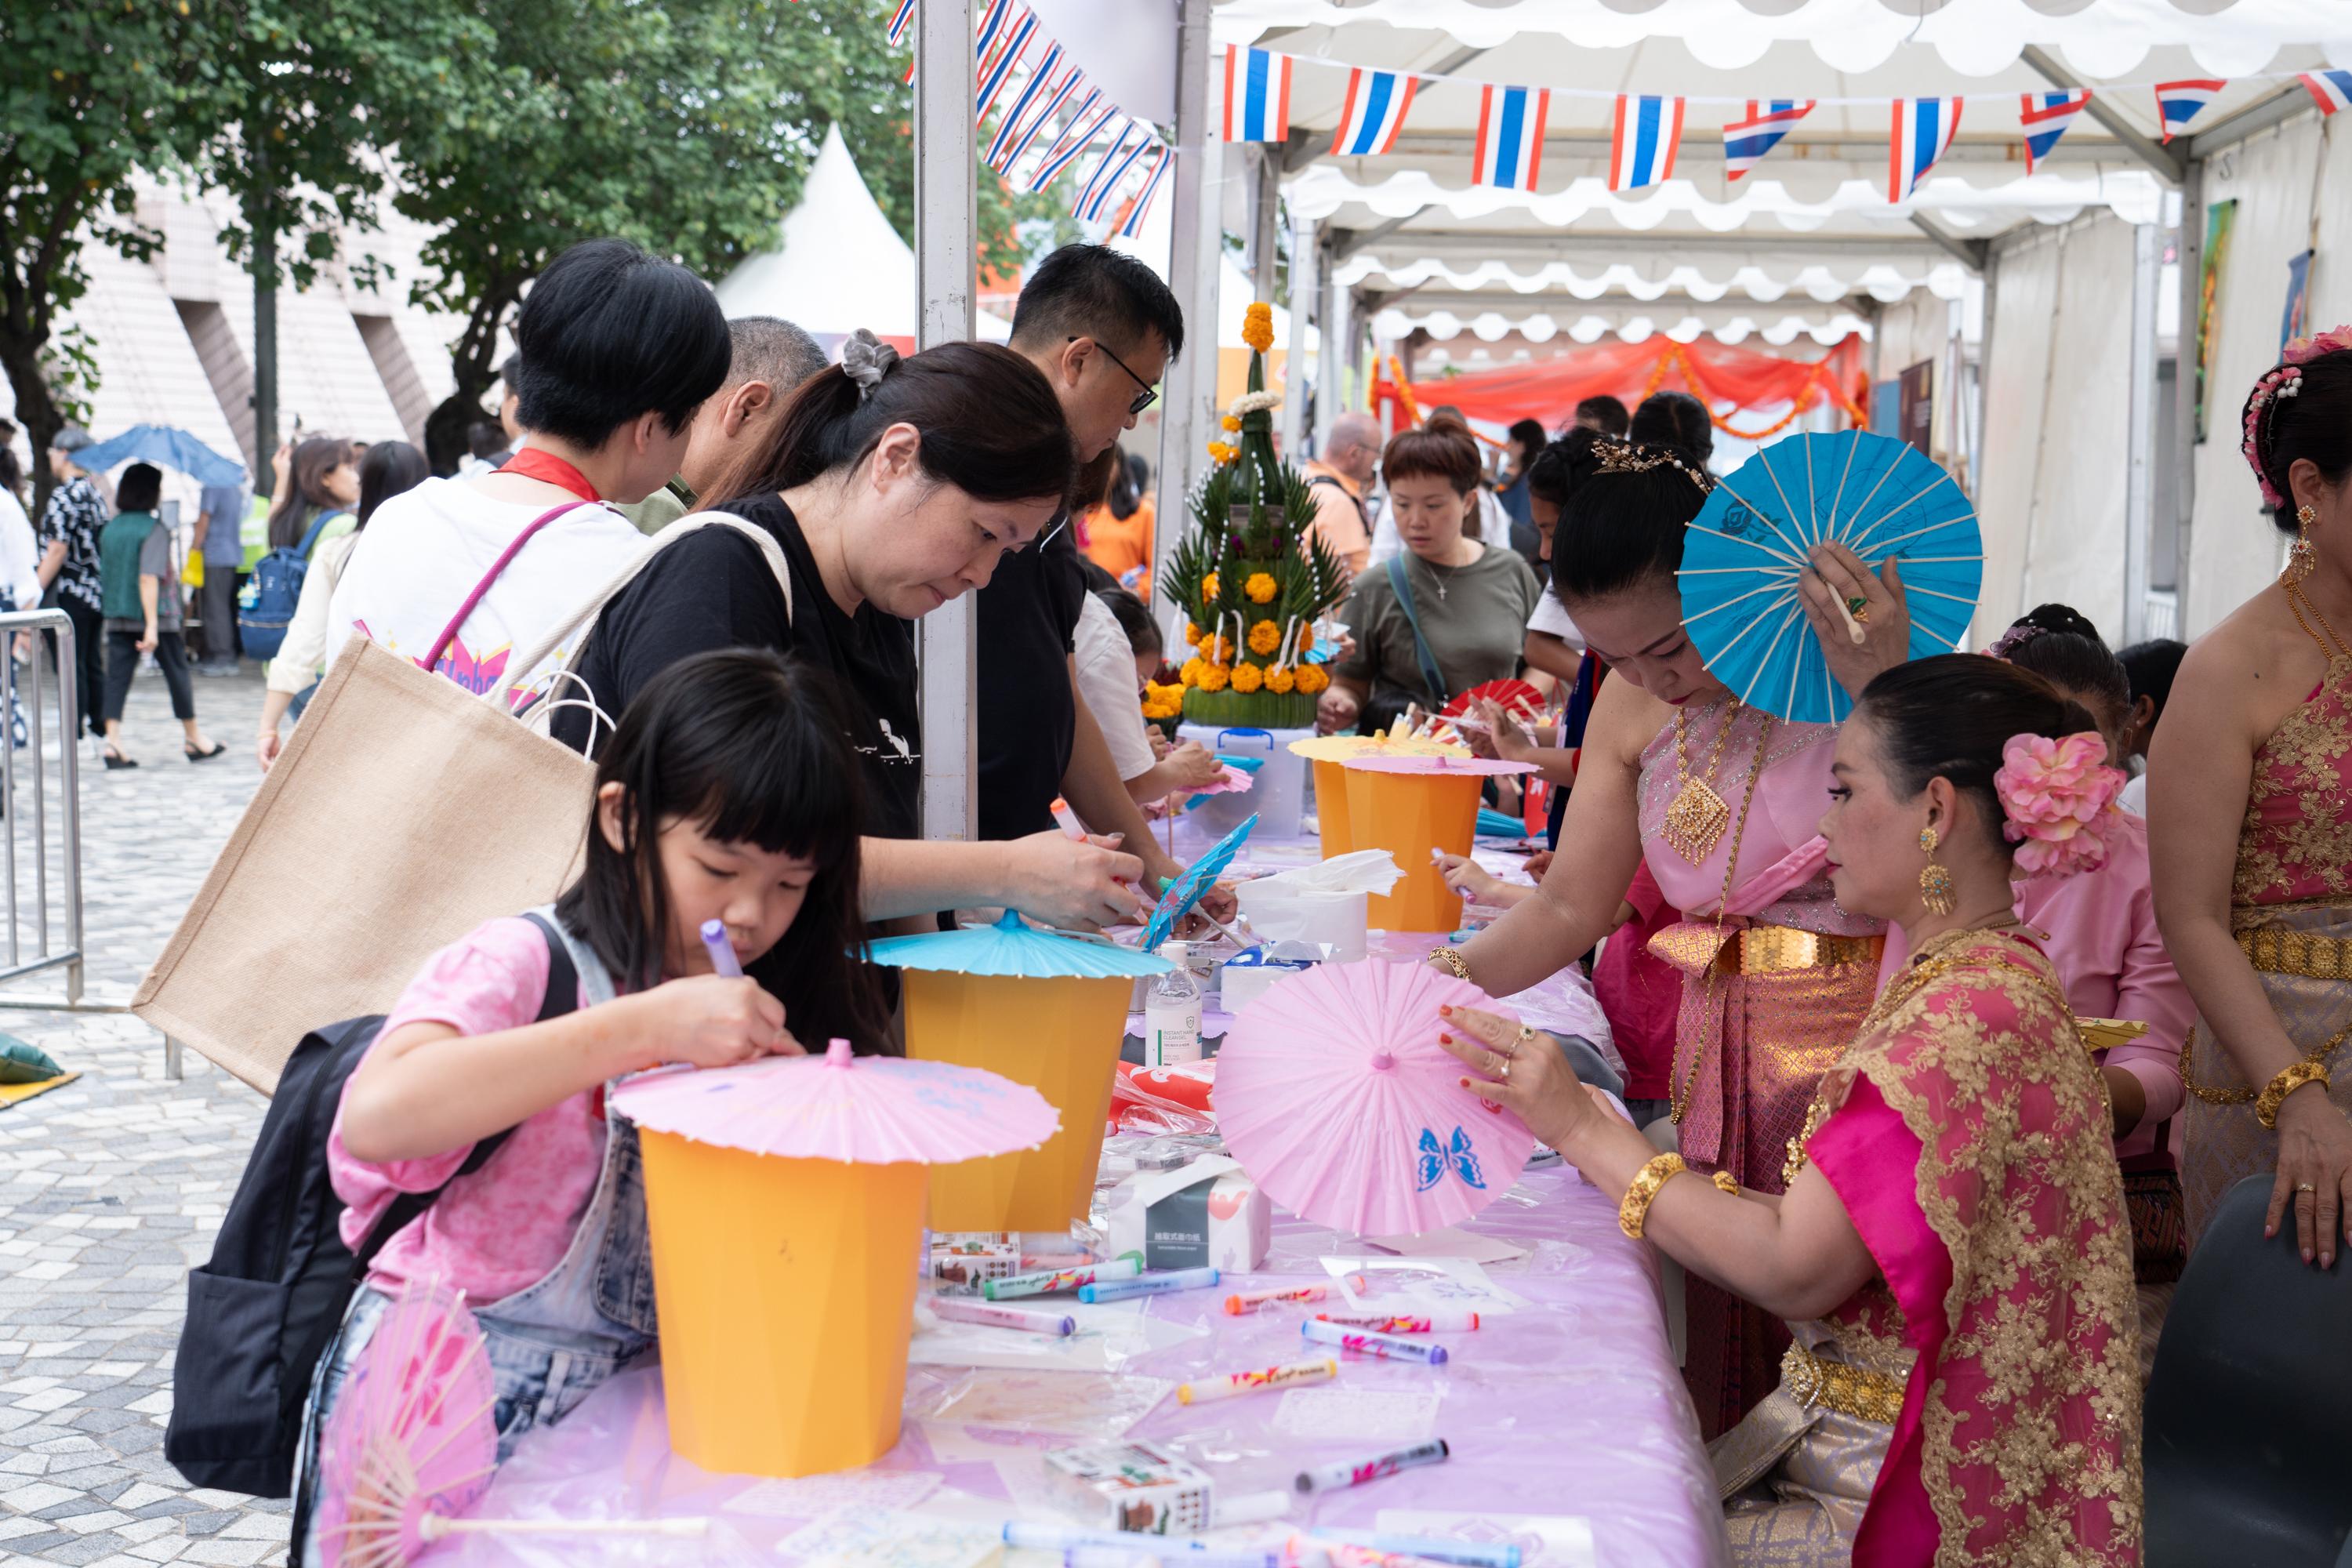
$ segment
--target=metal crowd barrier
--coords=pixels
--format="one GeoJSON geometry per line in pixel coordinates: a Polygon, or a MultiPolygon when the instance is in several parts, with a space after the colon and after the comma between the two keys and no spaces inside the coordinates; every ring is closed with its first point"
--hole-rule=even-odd
{"type": "MultiPolygon", "coordinates": [[[[0,892],[5,903],[5,961],[0,966],[1,1010],[115,1014],[127,1011],[127,999],[94,998],[87,994],[78,746],[81,729],[75,628],[63,609],[0,612],[0,809],[5,809],[5,833],[0,833],[0,892]],[[60,974],[63,991],[25,991],[11,988],[29,976],[60,974]],[[21,703],[28,734],[22,752],[13,743],[13,717],[21,703]],[[22,634],[32,634],[31,657],[20,663],[8,654],[22,634]],[[55,652],[55,682],[44,678],[50,650],[55,652]],[[17,785],[29,773],[31,787],[21,796],[17,785]],[[46,756],[54,726],[56,757],[46,756]],[[54,703],[45,693],[54,684],[54,703]]],[[[179,1047],[167,1041],[167,1073],[179,1077],[179,1047]]]]}

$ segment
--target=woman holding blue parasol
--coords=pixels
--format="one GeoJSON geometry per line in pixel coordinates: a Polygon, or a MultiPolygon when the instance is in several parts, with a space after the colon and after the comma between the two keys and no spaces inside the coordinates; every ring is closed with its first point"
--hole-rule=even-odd
{"type": "MultiPolygon", "coordinates": [[[[1538,892],[1461,949],[1439,948],[1432,961],[1498,995],[1514,994],[1575,961],[1608,932],[1635,868],[1644,863],[1683,920],[1651,944],[1685,974],[1669,1100],[1675,1140],[1695,1168],[1727,1172],[1751,1191],[1780,1194],[1782,1161],[1821,1078],[1853,1035],[1876,990],[1884,926],[1837,905],[1816,824],[1827,796],[1835,724],[1873,676],[1958,634],[1943,599],[1975,596],[1973,519],[1952,538],[1948,517],[1967,508],[1940,469],[1896,442],[1852,433],[1784,441],[1716,487],[1697,464],[1674,447],[1616,447],[1570,500],[1556,531],[1552,588],[1612,674],[1596,699],[1556,858],[1538,892]],[[1924,543],[1933,553],[1910,582],[1895,560],[1924,543]],[[1915,626],[1912,605],[1923,580],[1938,584],[1916,602],[1934,606],[1933,626],[1915,626]]],[[[1695,1278],[1689,1282],[1686,1377],[1708,1436],[1725,1430],[1775,1386],[1787,1333],[1778,1320],[1695,1278]]]]}

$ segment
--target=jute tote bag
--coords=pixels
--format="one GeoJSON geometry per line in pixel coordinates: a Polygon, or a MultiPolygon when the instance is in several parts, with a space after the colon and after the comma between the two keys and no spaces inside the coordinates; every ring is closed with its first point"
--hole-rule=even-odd
{"type": "MultiPolygon", "coordinates": [[[[427,957],[486,921],[550,901],[572,878],[582,854],[593,764],[541,732],[545,713],[567,700],[558,694],[521,721],[509,714],[509,685],[582,631],[667,543],[705,526],[732,526],[760,547],[792,608],[788,568],[772,537],[732,514],[704,512],[676,521],[534,647],[518,650],[496,688],[479,696],[361,637],[341,653],[131,1005],[136,1015],[268,1095],[290,1051],[307,1031],[332,1021],[388,1010],[427,957]]],[[[515,542],[444,633],[444,644],[499,574],[549,513],[515,542]]]]}

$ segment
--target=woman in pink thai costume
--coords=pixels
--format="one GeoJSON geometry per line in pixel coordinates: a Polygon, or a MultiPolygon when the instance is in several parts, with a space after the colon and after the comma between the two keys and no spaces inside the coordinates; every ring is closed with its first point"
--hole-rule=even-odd
{"type": "MultiPolygon", "coordinates": [[[[1644,863],[1684,922],[1654,937],[1651,948],[1685,972],[1669,1105],[1683,1155],[1763,1193],[1780,1192],[1782,1153],[1822,1075],[1845,1046],[1876,991],[1882,922],[1841,908],[1832,895],[1815,825],[1829,777],[1833,725],[1789,723],[1741,704],[1706,667],[1684,628],[1675,579],[1685,531],[1710,489],[1701,468],[1671,447],[1609,447],[1598,471],[1574,490],[1556,528],[1552,587],[1613,676],[1595,701],[1555,861],[1538,890],[1461,949],[1439,948],[1431,960],[1498,996],[1514,994],[1574,962],[1608,933],[1636,867],[1644,863]]],[[[1772,1387],[1787,1333],[1779,1320],[1694,1277],[1687,1286],[1685,1376],[1706,1435],[1723,1432],[1772,1387]]],[[[1906,655],[1909,626],[1895,569],[1882,582],[1841,546],[1817,550],[1802,591],[1832,673],[1851,692],[1906,655]],[[1849,600],[1866,636],[1855,644],[1837,610],[1849,600]]]]}
{"type": "Polygon", "coordinates": [[[2352,1070],[2335,1077],[2352,1021],[2345,984],[2352,975],[2352,649],[2340,628],[2352,628],[2352,327],[2289,344],[2284,362],[2262,377],[2244,405],[2242,447],[2275,525],[2294,539],[2283,574],[2193,645],[2181,663],[2150,762],[2149,825],[2153,855],[2167,869],[2156,899],[2162,930],[2200,1016],[2180,1062],[2188,1089],[2182,1173],[2191,1247],[2228,1188],[2249,1174],[2273,1174],[2265,1233],[2292,1222],[2305,1259],[2332,1266],[2340,1232],[2352,1237],[2352,1070]]]}
{"type": "Polygon", "coordinates": [[[2002,1563],[2134,1565],[2140,1552],[2139,1389],[2129,1239],[2105,1092],[2048,958],[2014,914],[2011,879],[2097,867],[2115,826],[2122,773],[2099,764],[2087,715],[2038,677],[1980,656],[1944,655],[1915,661],[1874,679],[1835,741],[1832,797],[1821,825],[1840,902],[1896,922],[1913,951],[1825,1077],[1788,1152],[1785,1196],[1688,1175],[1680,1156],[1658,1153],[1526,1028],[1484,1013],[1454,1012],[1443,1039],[1476,1076],[1462,1082],[1516,1112],[1603,1192],[1622,1192],[1622,1228],[1793,1322],[1780,1387],[1711,1450],[1740,1568],[2002,1563]]]}

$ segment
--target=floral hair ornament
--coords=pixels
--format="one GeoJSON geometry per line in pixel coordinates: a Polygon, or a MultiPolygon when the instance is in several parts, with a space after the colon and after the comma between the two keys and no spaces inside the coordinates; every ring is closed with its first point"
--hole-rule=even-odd
{"type": "Polygon", "coordinates": [[[1983,656],[2008,661],[2021,647],[2046,632],[2047,628],[2026,621],[2012,626],[1982,650],[1983,656]]]}
{"type": "Polygon", "coordinates": [[[2303,365],[2327,354],[2352,350],[2352,325],[2341,325],[2330,331],[2288,342],[2279,363],[2261,376],[2243,406],[2242,451],[2256,477],[2264,506],[2275,510],[2288,503],[2273,484],[2267,468],[2274,437],[2271,428],[2279,403],[2300,395],[2303,365]]]}
{"type": "Polygon", "coordinates": [[[2122,815],[2114,801],[2126,781],[2124,773],[2105,763],[2105,742],[2097,731],[2084,731],[2055,739],[2029,732],[2011,736],[2003,747],[2004,763],[1992,782],[2005,814],[2004,837],[2015,846],[2016,868],[2026,877],[2055,877],[2098,869],[2107,860],[2111,837],[2118,829],[2122,815]]]}
{"type": "Polygon", "coordinates": [[[1670,466],[1690,479],[1703,495],[1712,490],[1712,482],[1704,473],[1666,447],[1614,440],[1594,444],[1601,473],[1641,473],[1670,466]]]}

